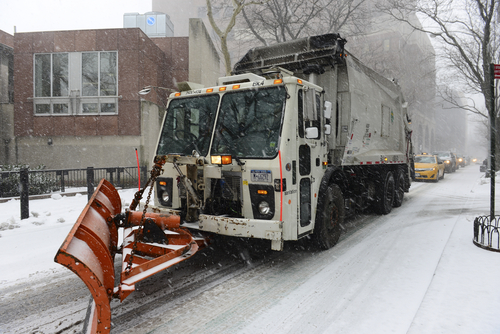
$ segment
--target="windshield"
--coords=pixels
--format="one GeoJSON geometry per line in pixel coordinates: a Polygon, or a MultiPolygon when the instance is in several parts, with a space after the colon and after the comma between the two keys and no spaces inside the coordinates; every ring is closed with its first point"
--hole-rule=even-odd
{"type": "Polygon", "coordinates": [[[159,155],[164,155],[172,153],[191,155],[194,149],[202,156],[207,155],[219,100],[219,95],[215,94],[171,100],[167,110],[167,114],[159,142],[157,153],[159,155]]]}
{"type": "Polygon", "coordinates": [[[444,152],[436,152],[435,154],[441,159],[450,159],[451,157],[450,153],[444,152]]]}
{"type": "Polygon", "coordinates": [[[414,162],[417,163],[431,163],[435,164],[436,162],[436,158],[433,156],[415,156],[415,158],[414,162]]]}
{"type": "Polygon", "coordinates": [[[284,87],[279,86],[270,88],[255,90],[250,90],[227,93],[222,98],[219,117],[212,146],[212,154],[230,154],[235,157],[260,158],[277,156],[278,150],[278,144],[286,94],[284,87]]]}

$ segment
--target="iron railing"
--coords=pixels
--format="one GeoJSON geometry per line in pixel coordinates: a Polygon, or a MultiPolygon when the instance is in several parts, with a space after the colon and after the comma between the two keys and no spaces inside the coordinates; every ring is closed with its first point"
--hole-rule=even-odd
{"type": "Polygon", "coordinates": [[[491,216],[480,216],[475,218],[473,227],[473,231],[474,235],[473,242],[476,246],[489,250],[493,251],[500,252],[500,237],[499,224],[500,216],[494,216],[492,221],[491,216]]]}
{"type": "MultiPolygon", "coordinates": [[[[142,188],[147,180],[147,170],[146,166],[141,167],[141,172],[139,173],[137,166],[134,167],[116,167],[76,169],[28,170],[28,191],[30,195],[46,194],[57,191],[65,192],[70,188],[94,188],[100,180],[104,178],[111,182],[116,188],[133,188],[139,186],[138,182],[140,178],[142,188]]],[[[21,171],[2,171],[0,174],[0,197],[16,197],[21,195],[20,177],[21,171]]]]}

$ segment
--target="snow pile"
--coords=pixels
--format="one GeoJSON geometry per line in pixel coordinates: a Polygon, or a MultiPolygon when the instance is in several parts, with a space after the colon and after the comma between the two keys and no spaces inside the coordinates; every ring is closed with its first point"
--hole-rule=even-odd
{"type": "MultiPolygon", "coordinates": [[[[55,193],[46,199],[30,200],[29,205],[30,216],[26,219],[20,220],[20,200],[14,199],[0,204],[0,253],[2,257],[0,264],[0,284],[28,277],[37,272],[52,272],[56,270],[68,270],[54,262],[54,256],[79,216],[88,201],[87,195],[79,193],[70,196],[63,193],[55,193]]],[[[123,207],[129,206],[137,189],[127,189],[119,191],[123,207]]]]}

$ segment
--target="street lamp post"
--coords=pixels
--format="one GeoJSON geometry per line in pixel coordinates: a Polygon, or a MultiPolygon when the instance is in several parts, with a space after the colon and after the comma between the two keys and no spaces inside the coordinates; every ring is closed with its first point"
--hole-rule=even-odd
{"type": "Polygon", "coordinates": [[[495,187],[496,165],[496,157],[495,159],[496,151],[496,124],[495,101],[495,79],[500,79],[500,65],[496,64],[490,64],[490,87],[491,91],[490,106],[490,169],[490,221],[494,221],[495,217],[495,187]]]}

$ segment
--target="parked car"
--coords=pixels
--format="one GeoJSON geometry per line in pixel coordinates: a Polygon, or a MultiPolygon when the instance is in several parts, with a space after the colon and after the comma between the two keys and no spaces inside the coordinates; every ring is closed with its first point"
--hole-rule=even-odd
{"type": "Polygon", "coordinates": [[[415,180],[431,180],[437,183],[439,180],[444,178],[445,170],[445,165],[443,161],[439,159],[436,155],[417,155],[414,157],[415,173],[415,180]]]}
{"type": "Polygon", "coordinates": [[[432,153],[438,157],[438,158],[444,162],[445,170],[445,172],[450,173],[455,172],[458,168],[456,157],[454,153],[450,151],[440,151],[432,153]]]}

